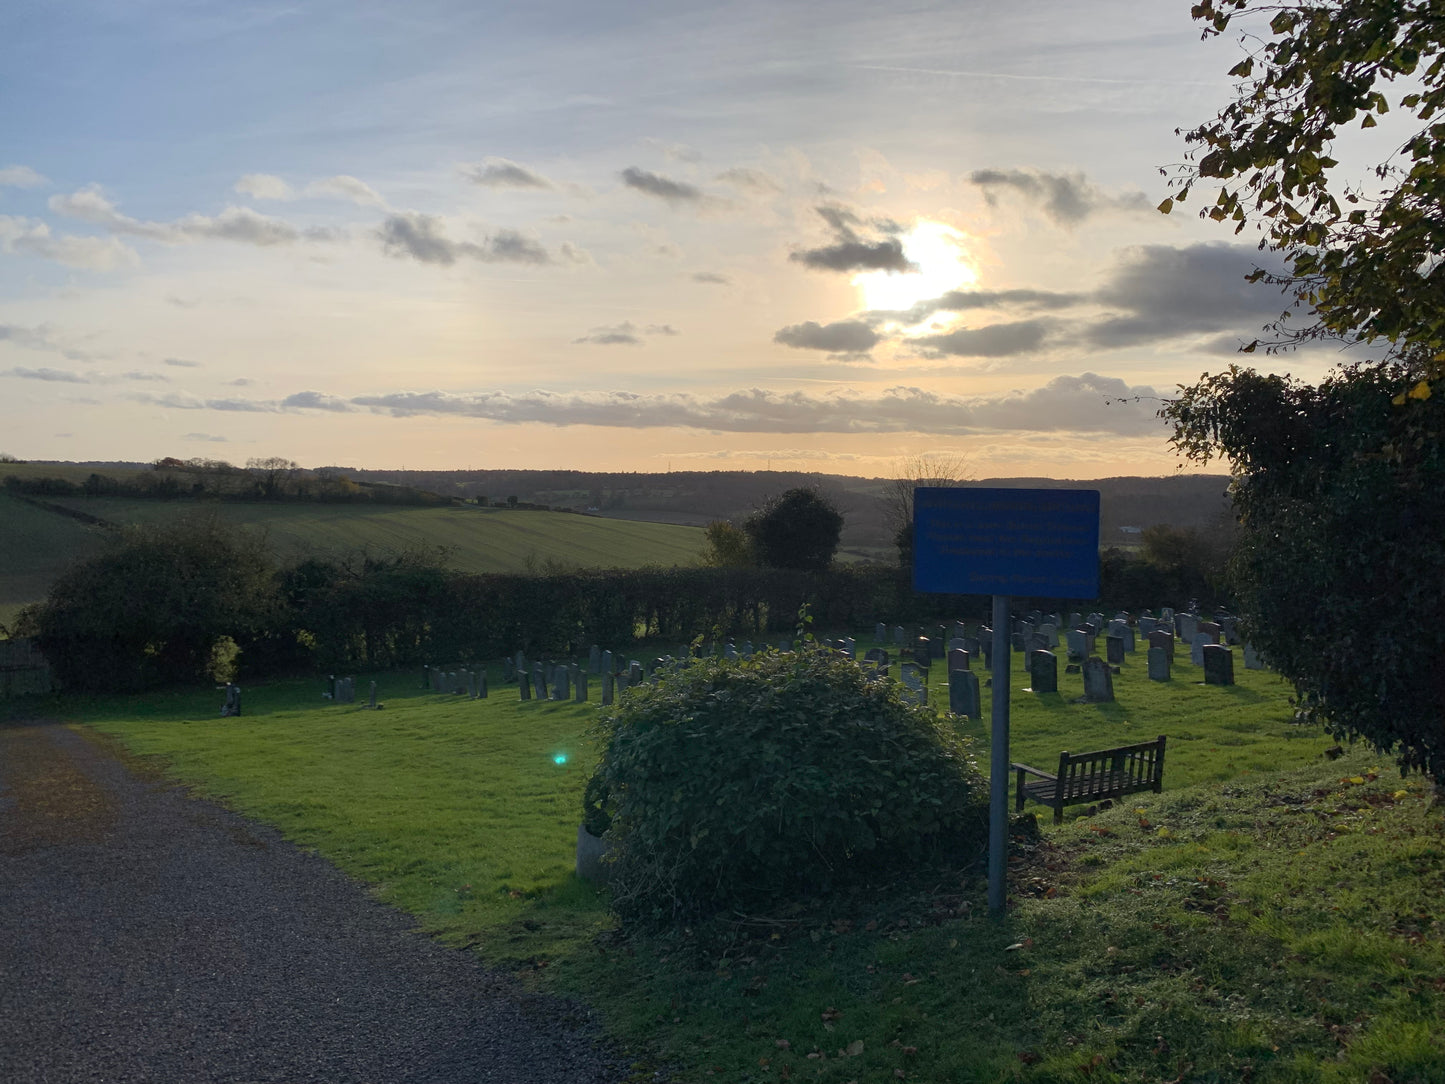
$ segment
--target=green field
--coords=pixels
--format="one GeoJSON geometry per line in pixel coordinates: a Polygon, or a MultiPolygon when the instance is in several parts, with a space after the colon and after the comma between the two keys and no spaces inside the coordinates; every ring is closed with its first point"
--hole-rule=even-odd
{"type": "Polygon", "coordinates": [[[0,624],[9,624],[20,605],[42,599],[53,580],[71,561],[96,555],[104,547],[105,531],[51,512],[0,492],[0,624]]]}
{"type": "MultiPolygon", "coordinates": [[[[1063,696],[1035,697],[1018,666],[1012,676],[1013,758],[1049,768],[1062,748],[1080,751],[1168,734],[1165,793],[1138,795],[1105,812],[1076,807],[1035,844],[1023,837],[1010,870],[1013,906],[1001,922],[988,918],[978,853],[960,853],[959,867],[762,916],[728,916],[703,928],[658,937],[618,936],[600,894],[570,874],[581,788],[595,753],[585,742],[593,704],[523,703],[493,668],[493,697],[477,702],[421,691],[419,674],[379,675],[384,711],[321,703],[319,683],[281,683],[247,690],[245,717],[221,721],[215,692],[53,703],[51,710],[102,732],[181,779],[313,848],[450,942],[471,946],[541,988],[576,994],[602,1010],[610,1031],[634,1051],[640,1081],[662,1065],[680,1082],[1045,1081],[1445,1081],[1445,933],[1437,908],[1445,883],[1445,827],[1424,786],[1360,750],[1328,761],[1326,735],[1292,723],[1287,687],[1271,673],[1241,670],[1235,688],[1207,687],[1184,656],[1168,685],[1147,681],[1142,655],[1131,656],[1116,679],[1116,704],[1074,704],[1079,676],[1060,674],[1063,696]]],[[[942,667],[934,667],[934,703],[942,702],[942,667]]],[[[971,724],[984,763],[983,725],[971,724]]]]}
{"type": "MultiPolygon", "coordinates": [[[[439,554],[445,566],[469,573],[545,571],[554,568],[624,568],[697,564],[705,545],[700,528],[667,524],[632,522],[575,514],[460,505],[440,508],[412,508],[383,505],[168,501],[103,497],[47,498],[47,503],[79,511],[117,525],[166,523],[200,512],[262,532],[270,548],[283,563],[311,556],[368,554],[377,557],[412,552],[439,554]]],[[[7,620],[4,608],[42,599],[49,584],[71,561],[93,555],[102,547],[103,532],[71,519],[0,494],[0,622],[7,620]]]]}

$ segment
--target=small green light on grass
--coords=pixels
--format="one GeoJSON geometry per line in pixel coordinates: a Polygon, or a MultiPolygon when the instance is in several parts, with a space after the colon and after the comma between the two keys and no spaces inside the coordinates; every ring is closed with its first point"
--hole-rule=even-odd
{"type": "Polygon", "coordinates": [[[560,752],[553,755],[553,764],[562,765],[566,763],[568,758],[566,753],[560,752]]]}

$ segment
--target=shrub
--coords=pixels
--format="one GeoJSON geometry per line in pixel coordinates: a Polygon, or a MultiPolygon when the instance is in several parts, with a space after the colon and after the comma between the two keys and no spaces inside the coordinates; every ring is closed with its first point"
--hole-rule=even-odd
{"type": "Polygon", "coordinates": [[[965,741],[927,708],[907,704],[895,682],[868,682],[855,662],[832,652],[810,649],[797,653],[765,652],[745,661],[704,660],[627,693],[597,724],[604,751],[584,802],[587,823],[594,829],[608,823],[615,861],[610,877],[614,906],[626,922],[652,923],[702,915],[725,907],[760,908],[976,849],[986,833],[986,789],[965,741]]]}

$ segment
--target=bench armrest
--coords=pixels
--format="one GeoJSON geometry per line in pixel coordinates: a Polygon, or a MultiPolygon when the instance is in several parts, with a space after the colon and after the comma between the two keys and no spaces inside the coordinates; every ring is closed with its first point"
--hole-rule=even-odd
{"type": "Polygon", "coordinates": [[[1026,772],[1032,775],[1051,781],[1057,781],[1057,776],[1021,763],[1012,763],[1010,769],[1021,773],[1026,772]]]}

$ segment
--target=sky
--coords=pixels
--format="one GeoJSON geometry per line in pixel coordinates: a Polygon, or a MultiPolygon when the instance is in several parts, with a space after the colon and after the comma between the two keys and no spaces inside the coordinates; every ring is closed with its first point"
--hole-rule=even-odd
{"type": "MultiPolygon", "coordinates": [[[[289,458],[311,467],[573,469],[611,471],[770,469],[887,476],[918,455],[962,458],[975,477],[1161,475],[1181,468],[1155,412],[1176,387],[1227,367],[1283,306],[1278,290],[1243,278],[1275,257],[1189,209],[1155,210],[1187,148],[1176,132],[1208,119],[1228,101],[1237,41],[1201,41],[1184,0],[735,3],[436,0],[255,3],[242,0],[8,0],[0,19],[0,452],[28,459],[289,458]]],[[[1314,379],[1342,359],[1319,349],[1249,363],[1314,379]]]]}

